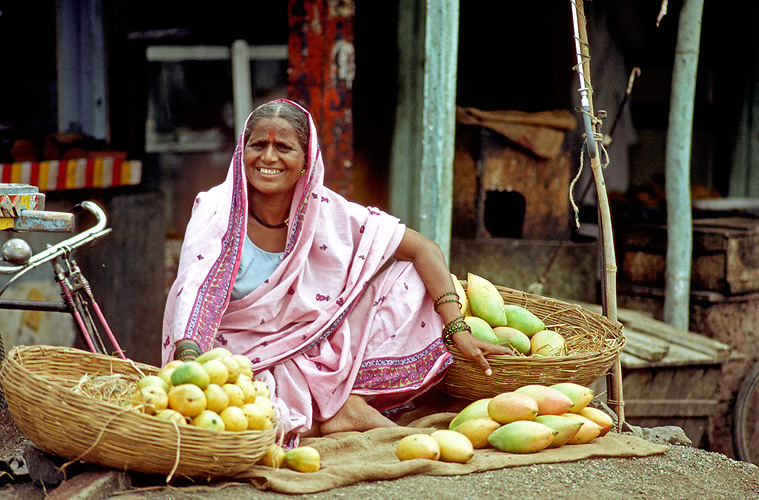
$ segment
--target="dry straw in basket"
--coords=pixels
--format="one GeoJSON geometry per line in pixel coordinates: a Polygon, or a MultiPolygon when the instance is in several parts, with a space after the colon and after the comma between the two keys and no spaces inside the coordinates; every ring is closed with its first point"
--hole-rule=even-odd
{"type": "Polygon", "coordinates": [[[487,357],[494,374],[487,376],[478,366],[464,356],[454,347],[449,348],[455,359],[441,384],[442,390],[451,395],[471,400],[490,397],[529,384],[551,384],[563,382],[573,382],[588,386],[607,372],[624,347],[625,342],[621,323],[613,323],[605,317],[573,304],[496,285],[506,304],[519,305],[531,311],[546,324],[546,328],[555,330],[564,337],[567,347],[567,355],[546,357],[493,355],[487,357]]]}
{"type": "Polygon", "coordinates": [[[192,477],[231,477],[246,470],[256,462],[274,442],[276,430],[233,432],[212,431],[189,426],[176,426],[167,421],[124,408],[119,398],[102,400],[104,387],[110,384],[110,391],[115,386],[114,379],[121,378],[134,380],[142,374],[156,373],[155,367],[71,348],[51,346],[18,346],[8,353],[0,371],[0,379],[11,413],[22,432],[36,445],[46,451],[62,457],[96,463],[110,467],[171,476],[176,475],[192,477]]]}

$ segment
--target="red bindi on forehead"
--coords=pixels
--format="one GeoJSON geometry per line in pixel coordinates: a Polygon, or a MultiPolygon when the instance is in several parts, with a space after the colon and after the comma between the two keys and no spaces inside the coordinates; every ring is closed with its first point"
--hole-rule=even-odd
{"type": "Polygon", "coordinates": [[[272,141],[276,141],[276,134],[274,128],[270,128],[268,134],[269,140],[272,141]]]}

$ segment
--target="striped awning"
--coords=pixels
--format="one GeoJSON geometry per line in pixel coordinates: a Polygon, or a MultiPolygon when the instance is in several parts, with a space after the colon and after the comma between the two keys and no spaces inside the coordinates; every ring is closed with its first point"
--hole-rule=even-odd
{"type": "Polygon", "coordinates": [[[138,160],[124,160],[118,157],[100,157],[65,160],[54,160],[35,162],[24,162],[4,163],[0,164],[0,183],[14,183],[27,184],[39,187],[41,192],[90,188],[102,188],[137,185],[141,182],[142,162],[138,160]]]}

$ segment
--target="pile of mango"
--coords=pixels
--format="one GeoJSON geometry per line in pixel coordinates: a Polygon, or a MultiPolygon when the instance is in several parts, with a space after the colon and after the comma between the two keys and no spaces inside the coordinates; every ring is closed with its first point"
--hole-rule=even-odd
{"type": "Polygon", "coordinates": [[[503,297],[492,283],[486,279],[468,272],[466,291],[456,276],[452,274],[465,322],[470,326],[473,336],[500,345],[506,345],[522,355],[545,356],[561,356],[567,353],[565,339],[555,330],[547,329],[545,323],[533,313],[524,307],[514,304],[505,304],[503,297]]]}
{"type": "Polygon", "coordinates": [[[583,444],[608,433],[613,428],[613,420],[607,413],[599,409],[588,406],[594,395],[593,390],[580,384],[566,382],[552,385],[529,384],[512,391],[502,393],[490,398],[484,398],[473,402],[458,413],[451,421],[448,429],[436,431],[431,434],[414,434],[405,437],[396,445],[396,456],[401,460],[417,458],[463,463],[472,458],[475,449],[491,448],[510,453],[535,453],[548,448],[556,448],[564,445],[583,444]]]}

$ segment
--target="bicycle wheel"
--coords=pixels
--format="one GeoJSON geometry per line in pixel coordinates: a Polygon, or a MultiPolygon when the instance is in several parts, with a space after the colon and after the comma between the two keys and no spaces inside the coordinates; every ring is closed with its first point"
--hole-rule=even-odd
{"type": "Polygon", "coordinates": [[[751,370],[745,379],[737,395],[733,416],[733,427],[732,432],[734,449],[737,459],[759,465],[759,417],[759,370],[759,362],[751,370]]]}

